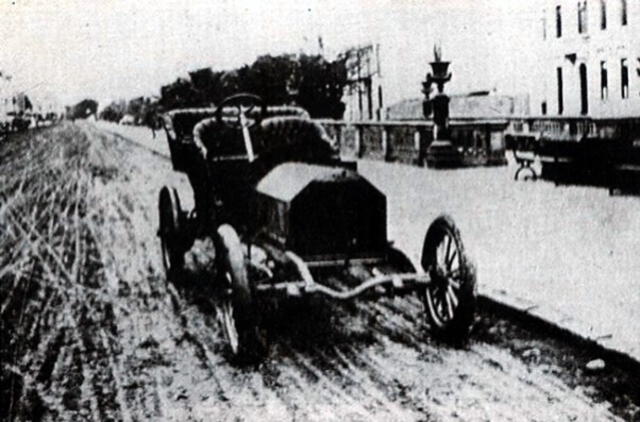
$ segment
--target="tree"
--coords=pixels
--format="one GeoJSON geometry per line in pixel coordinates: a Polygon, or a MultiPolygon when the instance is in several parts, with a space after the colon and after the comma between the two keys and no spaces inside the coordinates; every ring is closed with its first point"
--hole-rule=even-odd
{"type": "Polygon", "coordinates": [[[202,106],[202,104],[199,100],[197,91],[189,80],[182,78],[178,78],[176,81],[161,88],[161,96],[160,103],[165,109],[169,110],[177,108],[194,107],[202,106]]]}
{"type": "Polygon", "coordinates": [[[98,102],[92,99],[85,99],[72,106],[67,108],[67,116],[73,119],[78,118],[86,118],[92,115],[96,114],[98,107],[98,102]]]}
{"type": "Polygon", "coordinates": [[[109,104],[101,110],[99,114],[99,118],[105,120],[115,122],[119,122],[125,114],[127,104],[125,100],[121,99],[121,100],[114,101],[109,104]]]}
{"type": "Polygon", "coordinates": [[[126,108],[126,114],[134,116],[134,120],[136,124],[138,124],[145,120],[143,115],[145,104],[145,97],[138,97],[129,101],[126,108]]]}
{"type": "Polygon", "coordinates": [[[307,110],[311,116],[316,118],[327,117],[337,119],[342,118],[346,106],[341,100],[343,96],[344,89],[347,83],[347,73],[344,59],[331,62],[326,61],[322,56],[316,55],[312,56],[302,55],[299,58],[300,72],[300,80],[297,98],[298,104],[307,110]]]}
{"type": "Polygon", "coordinates": [[[296,70],[298,66],[294,57],[287,55],[275,56],[265,55],[257,58],[255,62],[247,69],[245,84],[245,89],[261,97],[269,104],[284,104],[290,101],[290,94],[288,84],[289,80],[296,70]]]}
{"type": "Polygon", "coordinates": [[[220,75],[213,72],[212,68],[205,68],[190,72],[189,73],[190,79],[194,89],[197,93],[199,103],[205,105],[213,103],[213,99],[216,88],[216,83],[219,81],[220,75]]]}
{"type": "Polygon", "coordinates": [[[189,73],[190,80],[179,78],[171,84],[162,87],[160,103],[165,110],[187,107],[201,107],[219,103],[228,96],[242,92],[254,93],[264,99],[267,104],[277,105],[295,102],[309,111],[312,117],[342,118],[345,107],[341,100],[347,81],[347,74],[344,57],[331,62],[319,55],[298,55],[284,54],[278,56],[264,55],[257,58],[252,64],[228,71],[214,71],[209,68],[199,69],[189,73]]]}

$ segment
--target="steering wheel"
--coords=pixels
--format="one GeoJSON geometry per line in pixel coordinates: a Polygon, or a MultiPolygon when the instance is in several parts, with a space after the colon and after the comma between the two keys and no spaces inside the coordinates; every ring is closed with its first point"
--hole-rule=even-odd
{"type": "Polygon", "coordinates": [[[239,93],[226,98],[221,102],[216,110],[216,120],[223,125],[233,129],[240,129],[253,127],[261,121],[266,116],[266,104],[262,98],[253,94],[243,93],[239,93]],[[224,113],[224,108],[236,108],[238,113],[231,116],[237,119],[231,119],[225,118],[224,113]],[[256,108],[259,108],[259,112],[256,118],[248,119],[247,115],[256,108]]]}

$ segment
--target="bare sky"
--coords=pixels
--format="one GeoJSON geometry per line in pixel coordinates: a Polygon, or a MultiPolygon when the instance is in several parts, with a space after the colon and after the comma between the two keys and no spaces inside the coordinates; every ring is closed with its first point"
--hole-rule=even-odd
{"type": "Polygon", "coordinates": [[[522,92],[531,89],[531,66],[536,63],[534,43],[539,32],[540,2],[508,0],[258,0],[62,0],[57,2],[28,0],[0,0],[0,71],[13,75],[15,84],[34,93],[48,92],[56,95],[65,103],[91,96],[100,100],[158,94],[160,86],[191,70],[208,66],[218,69],[226,69],[250,62],[259,54],[291,52],[318,52],[318,36],[322,36],[326,53],[331,56],[346,47],[361,43],[377,42],[381,43],[381,59],[388,103],[402,98],[420,95],[420,84],[432,55],[433,42],[442,42],[445,58],[453,61],[454,80],[450,83],[452,91],[498,88],[501,92],[522,92]]]}

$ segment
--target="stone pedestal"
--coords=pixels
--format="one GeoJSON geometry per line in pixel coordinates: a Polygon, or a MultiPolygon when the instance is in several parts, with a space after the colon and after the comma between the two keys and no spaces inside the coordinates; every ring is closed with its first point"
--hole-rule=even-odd
{"type": "Polygon", "coordinates": [[[434,168],[443,168],[458,167],[462,165],[462,155],[453,145],[450,139],[449,122],[449,97],[443,93],[444,84],[451,79],[451,73],[448,72],[449,63],[440,61],[436,56],[436,61],[430,63],[433,73],[428,74],[426,80],[423,85],[426,98],[423,104],[423,111],[427,119],[432,113],[434,122],[433,135],[433,140],[427,149],[426,154],[426,161],[427,167],[434,168]],[[438,91],[433,99],[429,99],[432,84],[436,84],[438,91]]]}

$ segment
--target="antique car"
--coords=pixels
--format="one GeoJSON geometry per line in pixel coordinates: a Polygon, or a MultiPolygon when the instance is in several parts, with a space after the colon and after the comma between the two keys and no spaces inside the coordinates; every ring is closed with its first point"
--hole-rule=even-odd
{"type": "Polygon", "coordinates": [[[194,188],[194,195],[212,195],[208,208],[190,211],[182,210],[177,189],[165,185],[159,193],[159,233],[164,263],[169,279],[182,270],[185,254],[198,236],[211,237],[215,248],[216,275],[212,277],[212,289],[219,303],[219,317],[231,356],[237,359],[259,360],[268,349],[261,323],[264,299],[279,300],[320,295],[331,299],[345,301],[361,296],[373,297],[416,294],[422,299],[431,331],[456,343],[467,339],[474,317],[476,280],[474,267],[465,252],[459,231],[450,217],[443,215],[434,220],[426,231],[420,262],[415,263],[405,254],[394,247],[387,237],[387,205],[385,195],[357,171],[357,163],[341,160],[337,147],[318,123],[299,107],[267,106],[258,96],[239,94],[226,99],[215,109],[170,112],[164,118],[174,168],[188,174],[192,184],[199,182],[201,189],[194,188]],[[206,144],[205,170],[196,171],[198,147],[206,144]]]}

